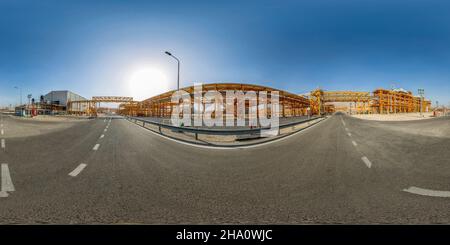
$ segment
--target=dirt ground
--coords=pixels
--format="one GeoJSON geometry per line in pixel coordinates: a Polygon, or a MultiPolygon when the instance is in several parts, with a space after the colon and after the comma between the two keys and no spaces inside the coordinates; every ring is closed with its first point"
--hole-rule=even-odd
{"type": "Polygon", "coordinates": [[[31,121],[51,122],[73,122],[71,121],[77,122],[81,120],[87,120],[87,117],[73,116],[66,115],[62,116],[55,116],[43,115],[39,115],[35,117],[13,117],[18,120],[31,121]]]}
{"type": "Polygon", "coordinates": [[[82,118],[77,118],[54,116],[41,116],[30,118],[19,117],[8,115],[0,115],[0,120],[3,125],[3,138],[20,137],[26,137],[40,135],[67,129],[79,123],[84,123],[90,120],[82,118]]]}
{"type": "Polygon", "coordinates": [[[384,121],[401,121],[420,120],[434,118],[432,112],[425,112],[427,113],[422,113],[422,115],[419,114],[421,113],[406,113],[386,114],[366,114],[352,115],[353,117],[363,119],[369,120],[384,121]]]}

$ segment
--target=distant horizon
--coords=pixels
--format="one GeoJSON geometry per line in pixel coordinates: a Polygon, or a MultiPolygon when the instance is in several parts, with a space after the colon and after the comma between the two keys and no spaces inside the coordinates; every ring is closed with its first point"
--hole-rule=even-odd
{"type": "MultiPolygon", "coordinates": [[[[379,88],[375,88],[371,91],[355,91],[347,89],[339,90],[328,90],[324,88],[319,88],[325,91],[345,91],[362,92],[366,92],[373,93],[375,90],[380,89],[392,90],[393,89],[403,89],[403,88],[398,87],[392,88],[385,88],[377,87],[379,88]]],[[[82,94],[80,94],[75,91],[73,91],[65,89],[60,89],[62,90],[52,90],[42,94],[44,96],[51,92],[65,91],[69,91],[76,94],[81,96],[88,100],[92,99],[92,95],[91,97],[87,97],[82,94]]],[[[112,103],[106,103],[102,102],[102,107],[106,106],[107,107],[111,108],[115,108],[119,105],[118,104],[112,103]]],[[[405,90],[407,92],[411,92],[413,96],[419,96],[418,94],[413,91],[405,90]]],[[[280,89],[274,88],[275,87],[266,86],[273,89],[292,93],[291,92],[280,89]]],[[[124,96],[122,95],[116,95],[112,94],[114,95],[93,95],[96,96],[124,96]]],[[[309,91],[311,92],[301,93],[295,93],[298,95],[306,95],[313,91],[309,91]]],[[[429,98],[425,96],[424,95],[425,100],[431,101],[433,105],[434,107],[434,105],[433,101],[429,98]]],[[[449,105],[441,104],[439,105],[442,106],[450,107],[450,103],[449,101],[449,105]]],[[[5,107],[9,107],[10,105],[4,105],[0,105],[0,108],[5,107]]],[[[215,84],[217,83],[202,83],[202,85],[215,84]]],[[[38,100],[38,98],[42,95],[33,96],[36,100],[38,100]]],[[[25,104],[26,102],[27,98],[23,97],[22,99],[25,104]]],[[[191,86],[186,86],[184,87],[180,87],[181,90],[189,87],[191,86]]],[[[167,91],[166,92],[176,91],[176,89],[172,89],[167,91]]],[[[332,102],[333,104],[338,103],[348,103],[346,102],[332,102]]],[[[249,84],[252,85],[260,85],[258,84],[249,84]]],[[[144,99],[144,100],[152,98],[151,97],[144,99]]],[[[131,96],[125,96],[128,97],[133,97],[131,96]]],[[[15,106],[17,105],[12,105],[10,106],[15,106]]],[[[227,83],[231,83],[233,82],[229,82],[227,83]]],[[[193,86],[195,85],[190,85],[193,86]]]]}
{"type": "Polygon", "coordinates": [[[333,91],[346,90],[371,92],[378,88],[402,88],[416,95],[419,88],[425,89],[425,98],[430,99],[433,105],[450,105],[450,3],[439,1],[359,1],[345,0],[337,2],[328,0],[308,1],[240,1],[215,2],[193,1],[188,3],[181,1],[66,1],[44,0],[39,2],[21,0],[0,2],[0,47],[0,106],[16,105],[19,101],[19,92],[16,86],[21,88],[24,102],[29,93],[35,98],[54,90],[68,90],[87,98],[94,96],[128,96],[140,100],[177,88],[177,61],[163,52],[169,51],[181,61],[180,87],[192,86],[194,82],[211,83],[231,82],[262,85],[296,94],[305,94],[317,88],[333,91]]]}

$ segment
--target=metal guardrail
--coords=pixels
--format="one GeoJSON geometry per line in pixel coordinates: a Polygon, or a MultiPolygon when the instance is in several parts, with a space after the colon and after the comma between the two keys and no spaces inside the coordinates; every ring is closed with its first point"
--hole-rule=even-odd
{"type": "MultiPolygon", "coordinates": [[[[198,140],[198,134],[215,135],[228,135],[226,136],[235,135],[258,134],[260,135],[262,130],[270,130],[270,127],[264,127],[248,129],[235,129],[231,130],[227,129],[208,129],[202,128],[184,127],[180,127],[161,123],[145,119],[134,117],[125,116],[128,121],[136,123],[141,122],[144,128],[146,124],[150,124],[158,127],[159,134],[163,134],[161,130],[163,128],[169,129],[180,132],[187,132],[195,134],[195,139],[198,140]]],[[[278,130],[278,136],[281,129],[295,126],[295,125],[311,121],[321,118],[323,116],[316,116],[304,120],[292,122],[281,125],[279,125],[278,130]]]]}

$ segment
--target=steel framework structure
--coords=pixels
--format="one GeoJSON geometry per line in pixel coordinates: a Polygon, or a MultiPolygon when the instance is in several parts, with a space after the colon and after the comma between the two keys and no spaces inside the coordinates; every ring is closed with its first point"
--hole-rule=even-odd
{"type": "Polygon", "coordinates": [[[357,108],[359,113],[364,113],[368,111],[370,107],[369,105],[371,101],[372,97],[370,92],[341,91],[325,91],[318,89],[311,92],[311,104],[312,110],[314,114],[321,114],[323,111],[328,113],[336,109],[329,104],[326,103],[343,102],[350,102],[354,103],[357,108]]]}
{"type": "MultiPolygon", "coordinates": [[[[259,92],[263,91],[268,92],[279,91],[280,117],[289,117],[307,115],[310,105],[310,101],[306,98],[302,96],[264,86],[247,84],[227,83],[201,84],[202,98],[207,91],[218,91],[225,99],[227,91],[241,91],[245,93],[250,91],[259,92]]],[[[176,90],[173,90],[148,99],[141,102],[121,105],[120,110],[121,114],[132,116],[170,117],[173,110],[174,106],[178,106],[178,103],[172,103],[171,97],[176,90]]],[[[180,89],[186,92],[191,96],[191,108],[194,108],[194,99],[193,99],[195,90],[194,86],[191,86],[180,89]]],[[[246,111],[249,110],[250,101],[246,100],[246,111]]],[[[205,108],[206,101],[202,100],[202,108],[205,108]]],[[[259,99],[256,99],[257,108],[260,103],[259,99]]],[[[226,109],[223,107],[223,114],[226,114],[226,109]]],[[[237,102],[235,99],[234,106],[236,106],[237,102]]],[[[234,111],[236,117],[236,108],[234,111]]],[[[269,116],[270,114],[270,110],[268,110],[269,116]]]]}
{"type": "Polygon", "coordinates": [[[95,96],[90,100],[72,101],[68,101],[67,106],[67,113],[69,114],[80,115],[97,116],[98,110],[100,103],[114,103],[127,104],[131,104],[136,103],[132,97],[112,96],[95,96]]]}
{"type": "Polygon", "coordinates": [[[357,113],[397,113],[428,112],[431,106],[431,101],[414,95],[410,92],[402,90],[395,90],[377,89],[371,93],[369,92],[345,91],[325,91],[318,89],[311,92],[311,107],[314,114],[319,114],[325,110],[325,107],[330,105],[326,103],[343,102],[355,103],[354,104],[357,113]]]}
{"type": "Polygon", "coordinates": [[[423,112],[429,112],[431,105],[431,101],[425,99],[421,97],[415,96],[410,92],[390,90],[378,89],[373,92],[372,112],[381,114],[386,113],[400,113],[423,112]]]}
{"type": "MultiPolygon", "coordinates": [[[[331,113],[338,109],[342,111],[343,107],[338,107],[332,103],[339,102],[348,102],[353,103],[357,113],[392,113],[425,112],[430,110],[431,102],[421,97],[415,96],[410,92],[402,90],[395,90],[377,89],[372,92],[346,91],[325,91],[318,89],[311,92],[309,98],[284,91],[274,89],[269,87],[249,84],[229,83],[215,83],[201,85],[202,96],[203,100],[201,102],[203,110],[208,102],[204,99],[205,92],[214,91],[218,91],[225,99],[227,91],[241,91],[245,93],[252,91],[257,92],[267,92],[269,98],[272,91],[279,91],[279,102],[280,106],[279,117],[291,117],[318,114],[331,113]]],[[[180,101],[176,102],[172,102],[172,96],[177,90],[174,90],[155,96],[140,102],[134,101],[132,97],[107,96],[94,96],[91,100],[77,101],[69,101],[67,107],[67,112],[70,114],[87,115],[96,116],[101,102],[110,103],[120,103],[118,112],[123,115],[134,116],[159,117],[170,117],[175,106],[179,106],[180,101]]],[[[194,94],[197,88],[193,86],[189,86],[181,89],[189,94],[191,98],[191,114],[194,114],[194,94]]],[[[259,108],[260,104],[260,98],[256,96],[255,103],[250,103],[249,99],[245,100],[245,109],[248,113],[252,104],[259,108]]],[[[234,112],[236,118],[236,113],[237,99],[233,102],[235,107],[234,112]]],[[[222,110],[223,114],[227,114],[225,106],[222,110]]],[[[271,114],[269,106],[267,113],[271,114]]]]}

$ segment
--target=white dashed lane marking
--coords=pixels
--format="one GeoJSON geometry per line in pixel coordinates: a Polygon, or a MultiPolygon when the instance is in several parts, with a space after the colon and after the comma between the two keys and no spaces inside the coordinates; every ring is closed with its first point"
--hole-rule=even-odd
{"type": "Polygon", "coordinates": [[[369,159],[365,156],[364,156],[361,158],[364,163],[365,163],[368,168],[371,168],[372,164],[369,159]]]}
{"type": "MultiPolygon", "coordinates": [[[[361,159],[368,168],[371,168],[372,164],[370,160],[365,156],[364,155],[361,159]]],[[[347,131],[347,135],[350,137],[352,137],[352,134],[350,133],[348,128],[347,128],[345,123],[343,119],[341,117],[341,121],[344,126],[346,131],[347,131]]],[[[357,145],[356,141],[352,140],[352,144],[356,147],[358,144],[357,145]]]]}
{"type": "Polygon", "coordinates": [[[100,144],[96,144],[93,148],[94,151],[97,151],[100,146],[100,144]]]}
{"type": "MultiPolygon", "coordinates": [[[[73,171],[69,173],[69,176],[76,177],[87,165],[88,164],[82,163],[76,167],[73,171]]],[[[101,144],[96,144],[92,149],[92,150],[97,151],[99,149],[100,145],[101,144]]],[[[103,134],[98,138],[101,139],[105,137],[105,135],[103,134]]],[[[106,133],[108,126],[109,128],[109,123],[104,130],[106,133]]],[[[106,122],[106,119],[103,121],[106,122]]]]}
{"type": "Polygon", "coordinates": [[[5,139],[1,139],[1,148],[5,148],[5,139]]]}
{"type": "Polygon", "coordinates": [[[82,163],[70,173],[69,172],[69,176],[75,177],[88,165],[86,164],[82,163]]]}
{"type": "Polygon", "coordinates": [[[12,192],[15,191],[14,185],[13,185],[9,170],[8,166],[9,165],[4,163],[2,164],[1,165],[1,186],[0,197],[8,197],[8,192],[12,192]]]}
{"type": "Polygon", "coordinates": [[[438,197],[450,197],[450,191],[433,190],[420,188],[418,187],[410,187],[406,189],[403,189],[403,191],[408,192],[414,194],[425,196],[438,197]]]}
{"type": "Polygon", "coordinates": [[[97,151],[99,149],[100,145],[101,144],[96,144],[93,148],[94,151],[97,151]]]}

